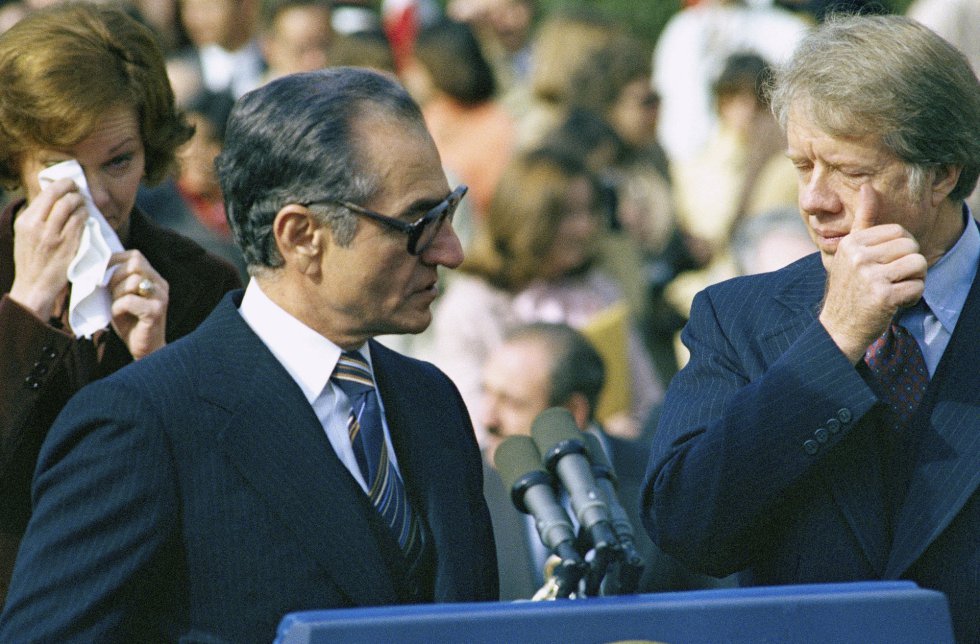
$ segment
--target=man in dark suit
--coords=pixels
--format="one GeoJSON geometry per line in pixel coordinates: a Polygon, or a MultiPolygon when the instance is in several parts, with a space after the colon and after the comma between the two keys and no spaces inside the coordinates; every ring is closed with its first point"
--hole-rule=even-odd
{"type": "Polygon", "coordinates": [[[980,282],[977,277],[980,231],[963,202],[976,185],[980,162],[980,83],[962,55],[932,32],[905,18],[890,16],[834,20],[810,34],[774,81],[773,107],[787,131],[788,155],[799,172],[799,208],[819,251],[777,272],[740,278],[706,289],[696,299],[683,337],[692,357],[670,385],[655,438],[643,498],[644,523],[658,545],[697,570],[720,576],[741,570],[746,584],[774,584],[905,578],[947,594],[958,640],[980,642],[980,432],[980,282]],[[904,348],[891,375],[878,369],[890,346],[904,348]],[[897,375],[908,381],[893,390],[884,383],[897,375]]]}
{"type": "MultiPolygon", "coordinates": [[[[634,524],[637,549],[646,567],[637,590],[643,592],[711,587],[720,583],[709,577],[690,574],[674,560],[659,551],[640,528],[638,511],[640,486],[648,455],[645,443],[624,440],[608,435],[593,416],[605,379],[603,362],[597,351],[581,333],[563,324],[533,323],[513,329],[489,358],[483,370],[483,420],[490,439],[486,455],[488,463],[493,462],[495,448],[502,440],[515,435],[530,435],[531,426],[538,415],[549,407],[562,406],[569,410],[579,428],[597,437],[615,471],[618,483],[617,496],[634,524]]],[[[492,518],[498,558],[502,600],[530,599],[544,583],[544,566],[548,553],[537,533],[531,517],[518,511],[496,470],[487,463],[485,467],[485,494],[492,518]]]]}
{"type": "Polygon", "coordinates": [[[389,351],[370,339],[377,334],[419,332],[428,326],[439,266],[456,267],[463,253],[450,221],[465,187],[451,192],[417,106],[397,83],[380,74],[350,67],[281,78],[241,98],[229,119],[225,148],[217,162],[232,227],[253,277],[247,289],[229,294],[194,334],[83,391],[66,407],[42,449],[33,489],[35,508],[19,555],[0,631],[1,641],[270,641],[283,614],[296,610],[406,603],[492,600],[497,597],[496,563],[490,520],[482,494],[481,459],[467,413],[455,386],[436,368],[389,351]],[[352,375],[362,390],[350,390],[352,375]]]}

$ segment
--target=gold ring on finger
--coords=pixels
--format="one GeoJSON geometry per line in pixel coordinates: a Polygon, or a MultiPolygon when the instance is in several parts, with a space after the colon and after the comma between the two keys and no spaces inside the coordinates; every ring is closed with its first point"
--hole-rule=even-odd
{"type": "Polygon", "coordinates": [[[137,295],[141,297],[150,297],[155,292],[156,288],[155,284],[148,278],[143,278],[139,283],[137,287],[137,295]]]}

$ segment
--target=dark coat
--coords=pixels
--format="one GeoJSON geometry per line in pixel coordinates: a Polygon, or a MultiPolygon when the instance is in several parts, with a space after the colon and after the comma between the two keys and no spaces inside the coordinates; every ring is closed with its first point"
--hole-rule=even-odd
{"type": "MultiPolygon", "coordinates": [[[[43,447],[34,486],[36,507],[18,559],[5,612],[0,620],[0,641],[146,641],[203,638],[207,641],[269,642],[285,613],[299,610],[401,603],[409,596],[393,573],[393,537],[361,488],[333,450],[317,416],[296,383],[237,312],[241,291],[226,297],[196,332],[82,391],[67,407],[43,447]]],[[[423,575],[434,601],[453,602],[497,599],[497,578],[493,539],[482,487],[479,452],[465,408],[452,382],[432,365],[407,358],[371,342],[372,362],[397,458],[412,506],[423,520],[436,556],[423,575]]]]}
{"type": "MultiPolygon", "coordinates": [[[[114,372],[133,361],[125,343],[109,328],[101,356],[97,356],[67,331],[37,317],[7,297],[14,279],[13,242],[13,214],[24,202],[20,200],[8,205],[0,216],[0,603],[5,593],[20,539],[30,516],[30,484],[40,447],[53,421],[72,395],[88,383],[114,372]]],[[[169,230],[158,227],[139,211],[133,211],[128,248],[138,249],[169,285],[169,302],[166,325],[166,341],[171,342],[189,333],[208,315],[226,292],[241,285],[235,268],[205,252],[195,244],[169,230]]]]}
{"type": "Polygon", "coordinates": [[[709,288],[697,296],[684,337],[692,358],[670,385],[656,434],[644,492],[644,523],[660,546],[696,570],[719,576],[745,569],[752,584],[789,584],[904,578],[947,594],[958,639],[980,642],[980,341],[980,278],[975,280],[948,346],[912,422],[916,441],[907,496],[889,522],[877,439],[880,404],[860,373],[840,351],[817,319],[827,275],[816,253],[774,273],[738,278],[709,288]]]}

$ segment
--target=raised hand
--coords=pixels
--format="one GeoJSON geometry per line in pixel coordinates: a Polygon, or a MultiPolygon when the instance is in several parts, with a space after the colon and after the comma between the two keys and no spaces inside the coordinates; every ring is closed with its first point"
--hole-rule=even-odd
{"type": "Polygon", "coordinates": [[[911,306],[920,299],[924,291],[927,263],[915,238],[900,225],[892,223],[881,224],[880,200],[872,187],[865,183],[860,188],[854,220],[849,234],[842,238],[828,267],[827,289],[819,319],[839,347],[855,364],[860,360],[869,344],[882,333],[900,307],[911,306]]]}
{"type": "Polygon", "coordinates": [[[112,326],[128,348],[134,359],[139,359],[166,345],[166,317],[169,301],[169,285],[153,268],[145,257],[136,249],[114,254],[110,260],[110,267],[117,267],[108,284],[112,299],[112,326]]]}
{"type": "Polygon", "coordinates": [[[84,224],[88,216],[84,201],[75,184],[69,179],[61,179],[47,186],[18,213],[14,222],[14,280],[8,296],[46,321],[55,313],[56,303],[63,295],[68,285],[67,268],[78,249],[84,224]]]}

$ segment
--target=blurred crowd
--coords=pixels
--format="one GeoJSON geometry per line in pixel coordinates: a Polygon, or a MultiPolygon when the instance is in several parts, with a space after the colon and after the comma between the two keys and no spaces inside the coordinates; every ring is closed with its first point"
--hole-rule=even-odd
{"type": "MultiPolygon", "coordinates": [[[[383,338],[393,347],[439,365],[459,387],[483,447],[493,444],[497,425],[487,404],[483,368],[514,328],[530,323],[563,323],[581,331],[596,346],[606,366],[606,386],[597,404],[596,419],[616,439],[646,442],[667,383],[687,358],[676,339],[697,290],[732,276],[776,269],[815,250],[796,211],[797,179],[766,97],[769,70],[784,61],[804,34],[833,11],[874,11],[880,2],[802,0],[687,0],[652,44],[634,35],[630,27],[587,6],[553,13],[532,0],[398,0],[371,2],[315,0],[133,0],[120,3],[158,35],[176,98],[195,127],[195,135],[181,150],[179,171],[156,185],[141,187],[137,203],[160,223],[179,231],[238,266],[245,279],[244,264],[229,230],[212,160],[221,149],[225,119],[237,97],[281,75],[339,65],[367,66],[396,75],[420,105],[451,182],[470,188],[454,223],[466,251],[460,271],[445,275],[432,326],[421,335],[383,338]]],[[[915,0],[907,12],[942,34],[980,66],[980,3],[975,0],[915,0]]],[[[0,3],[0,31],[52,0],[19,0],[0,3]]]]}

